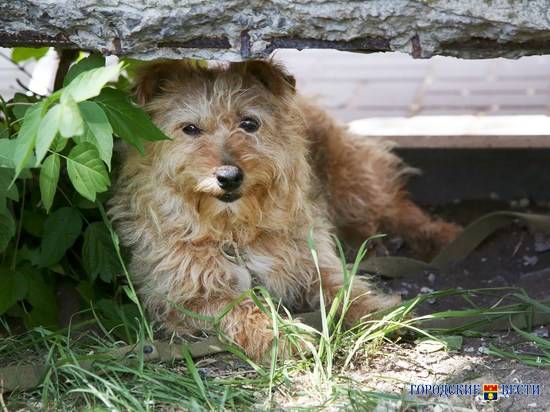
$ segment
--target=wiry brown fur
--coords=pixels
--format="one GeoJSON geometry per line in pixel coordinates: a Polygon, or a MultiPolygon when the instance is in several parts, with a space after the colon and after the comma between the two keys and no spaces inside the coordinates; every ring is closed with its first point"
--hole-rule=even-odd
{"type": "MultiPolygon", "coordinates": [[[[306,240],[311,228],[318,254],[324,298],[330,303],[344,282],[341,266],[331,236],[335,227],[349,238],[364,239],[383,230],[401,234],[419,251],[430,251],[448,242],[456,234],[457,226],[431,219],[412,203],[404,190],[402,177],[406,170],[386,146],[354,136],[319,109],[296,95],[293,80],[282,68],[270,62],[254,61],[210,68],[179,62],[155,64],[144,70],[137,84],[137,97],[156,123],[172,140],[146,144],[144,156],[128,149],[110,206],[110,212],[122,240],[132,251],[131,269],[146,307],[153,317],[171,330],[188,332],[209,327],[206,323],[182,314],[178,306],[206,315],[216,315],[250,286],[254,277],[290,309],[315,308],[319,301],[319,278],[306,240]],[[241,200],[226,204],[216,198],[224,193],[216,183],[212,170],[227,163],[238,165],[244,172],[241,200]],[[240,119],[251,114],[261,120],[261,127],[256,133],[248,133],[238,127],[240,119]],[[187,123],[197,124],[205,132],[197,138],[184,134],[181,127],[187,123]],[[228,259],[222,250],[228,248],[242,255],[243,262],[228,259]]],[[[235,306],[222,320],[221,327],[228,337],[243,347],[248,354],[258,359],[269,349],[272,341],[271,320],[248,299],[235,306]]],[[[357,279],[353,287],[354,302],[347,316],[351,323],[369,313],[396,303],[399,299],[378,294],[365,281],[357,279]]]]}

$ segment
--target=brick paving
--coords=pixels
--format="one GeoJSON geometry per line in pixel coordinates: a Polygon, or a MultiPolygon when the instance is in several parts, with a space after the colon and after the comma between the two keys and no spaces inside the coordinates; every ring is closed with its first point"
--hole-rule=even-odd
{"type": "Polygon", "coordinates": [[[475,115],[550,114],[550,56],[532,56],[514,60],[499,59],[479,60],[464,60],[448,57],[436,57],[429,60],[415,60],[407,55],[395,53],[357,54],[327,50],[280,50],[275,53],[275,58],[284,63],[296,77],[299,90],[315,99],[341,121],[350,121],[363,118],[426,115],[475,115]]]}

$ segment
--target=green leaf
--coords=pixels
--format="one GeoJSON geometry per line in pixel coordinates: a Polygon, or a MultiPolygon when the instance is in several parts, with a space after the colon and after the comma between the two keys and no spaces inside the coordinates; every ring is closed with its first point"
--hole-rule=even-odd
{"type": "Polygon", "coordinates": [[[436,352],[440,350],[458,350],[462,347],[463,341],[462,336],[454,336],[451,335],[447,336],[441,336],[436,339],[428,338],[423,338],[416,341],[416,350],[422,353],[431,353],[436,352]]]}
{"type": "Polygon", "coordinates": [[[0,167],[15,168],[14,157],[15,150],[16,144],[16,139],[10,139],[4,138],[0,140],[0,167]]]}
{"type": "Polygon", "coordinates": [[[110,88],[105,88],[95,100],[102,106],[111,124],[115,133],[120,137],[135,147],[141,152],[143,152],[142,140],[147,140],[152,141],[169,139],[164,133],[154,125],[149,116],[140,108],[133,104],[125,94],[117,90],[110,88]]]}
{"type": "MultiPolygon", "coordinates": [[[[15,165],[14,161],[15,155],[15,151],[18,144],[17,139],[0,139],[0,168],[8,168],[15,169],[15,165]]],[[[35,163],[35,158],[32,152],[26,164],[22,167],[26,168],[33,167],[35,163]]]]}
{"type": "MultiPolygon", "coordinates": [[[[5,124],[4,123],[0,123],[0,140],[4,140],[9,137],[9,131],[5,124]]],[[[1,156],[1,152],[0,154],[1,156]]]]}
{"type": "Polygon", "coordinates": [[[28,96],[22,93],[16,93],[10,102],[15,103],[24,103],[22,104],[15,104],[11,109],[13,113],[17,120],[24,118],[27,110],[32,107],[29,103],[35,103],[37,98],[28,96]]]}
{"type": "Polygon", "coordinates": [[[137,295],[128,285],[124,285],[122,288],[129,299],[137,305],[139,305],[139,299],[137,295]]]}
{"type": "Polygon", "coordinates": [[[53,212],[46,220],[44,224],[44,232],[41,244],[41,266],[50,266],[60,261],[63,257],[65,253],[74,243],[80,234],[82,226],[82,220],[77,210],[69,207],[64,207],[53,212]]]}
{"type": "Polygon", "coordinates": [[[44,224],[47,216],[34,210],[25,209],[23,217],[21,219],[23,225],[23,229],[28,233],[33,236],[38,238],[42,237],[43,233],[44,224]]]}
{"type": "Polygon", "coordinates": [[[28,245],[24,245],[18,250],[17,259],[18,262],[29,262],[33,265],[38,266],[40,263],[40,247],[32,249],[27,246],[28,245]]]}
{"type": "Polygon", "coordinates": [[[0,168],[0,199],[5,199],[6,197],[12,200],[17,201],[19,200],[19,195],[17,186],[14,184],[9,186],[13,179],[14,173],[13,169],[0,168]]]}
{"type": "Polygon", "coordinates": [[[62,120],[61,118],[62,114],[62,106],[58,104],[51,108],[41,120],[37,134],[36,145],[36,165],[39,165],[43,159],[55,138],[59,130],[59,126],[62,120]]]}
{"type": "Polygon", "coordinates": [[[39,182],[42,201],[45,209],[49,212],[52,205],[57,188],[60,172],[60,159],[58,155],[54,153],[47,157],[41,168],[39,182]]]}
{"type": "Polygon", "coordinates": [[[28,60],[33,59],[37,60],[44,56],[48,51],[50,47],[37,48],[33,48],[17,47],[12,50],[11,59],[17,63],[19,63],[28,60]]]}
{"type": "Polygon", "coordinates": [[[82,137],[80,137],[76,142],[86,141],[92,144],[97,148],[100,157],[107,165],[110,171],[111,160],[113,149],[113,130],[105,113],[97,103],[90,101],[86,101],[78,104],[85,126],[85,131],[82,137]]]}
{"type": "Polygon", "coordinates": [[[69,139],[64,138],[62,137],[58,134],[54,140],[51,146],[51,150],[58,153],[62,151],[66,146],[69,140],[69,139]]]}
{"type": "Polygon", "coordinates": [[[42,102],[33,106],[26,112],[22,126],[15,141],[15,148],[13,156],[16,173],[16,178],[22,170],[28,163],[31,158],[33,149],[34,148],[38,129],[41,124],[43,103],[42,102]]]}
{"type": "Polygon", "coordinates": [[[109,82],[115,79],[120,74],[122,63],[112,66],[102,67],[83,72],[76,77],[63,91],[60,98],[61,104],[70,98],[77,102],[83,101],[99,95],[103,87],[109,82]]]}
{"type": "Polygon", "coordinates": [[[6,268],[0,266],[0,315],[4,314],[9,309],[19,301],[26,297],[28,285],[27,279],[24,273],[6,268]]]}
{"type": "Polygon", "coordinates": [[[139,329],[139,324],[137,320],[141,317],[137,306],[133,304],[123,304],[121,305],[112,299],[101,299],[97,301],[95,306],[98,310],[99,315],[103,325],[112,333],[118,337],[128,342],[132,341],[135,331],[139,329]]]}
{"type": "Polygon", "coordinates": [[[95,290],[93,284],[88,280],[82,280],[78,285],[76,288],[83,300],[88,303],[88,302],[96,300],[95,299],[95,290]]]}
{"type": "Polygon", "coordinates": [[[28,290],[26,300],[32,305],[32,309],[26,317],[26,326],[30,328],[39,326],[43,326],[47,328],[54,328],[58,327],[58,313],[56,295],[53,285],[45,280],[43,275],[36,271],[32,271],[35,273],[29,273],[27,277],[28,279],[28,290]]]}
{"type": "Polygon", "coordinates": [[[83,210],[88,209],[97,209],[97,205],[96,203],[85,198],[78,193],[79,192],[74,191],[71,197],[70,201],[73,206],[83,210]]]}
{"type": "Polygon", "coordinates": [[[87,142],[83,142],[76,145],[69,154],[67,161],[67,170],[71,181],[75,188],[81,195],[89,200],[94,201],[97,193],[106,191],[110,183],[108,175],[104,164],[99,157],[99,153],[93,145],[87,142]]]}
{"type": "Polygon", "coordinates": [[[59,131],[61,136],[68,138],[82,135],[84,132],[84,123],[77,104],[75,100],[70,96],[63,100],[61,100],[60,107],[61,112],[60,117],[59,131]]]}
{"type": "Polygon", "coordinates": [[[82,59],[73,65],[72,65],[64,79],[63,86],[65,87],[73,80],[79,75],[84,72],[93,69],[103,67],[105,66],[105,57],[92,54],[87,57],[82,59]]]}
{"type": "Polygon", "coordinates": [[[11,212],[4,207],[0,207],[0,252],[5,250],[8,245],[10,240],[15,234],[16,230],[16,226],[11,212]]]}
{"type": "Polygon", "coordinates": [[[122,269],[112,242],[111,236],[106,226],[101,222],[96,222],[89,225],[86,230],[84,236],[84,241],[82,251],[83,265],[86,271],[90,276],[93,282],[99,275],[104,282],[111,282],[116,276],[122,272],[122,269]]]}
{"type": "Polygon", "coordinates": [[[147,61],[128,58],[123,58],[122,61],[124,65],[124,69],[130,78],[134,78],[137,74],[140,69],[148,65],[149,64],[147,61]]]}

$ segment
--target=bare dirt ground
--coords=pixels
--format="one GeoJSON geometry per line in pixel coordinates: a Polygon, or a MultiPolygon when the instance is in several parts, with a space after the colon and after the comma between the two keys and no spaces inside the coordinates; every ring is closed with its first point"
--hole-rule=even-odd
{"type": "MultiPolygon", "coordinates": [[[[484,353],[491,344],[499,348],[519,354],[538,354],[535,345],[520,343],[523,339],[512,331],[506,330],[490,333],[482,337],[466,338],[459,350],[447,352],[420,353],[417,347],[406,345],[386,345],[379,356],[357,370],[357,374],[366,385],[384,391],[407,394],[407,383],[528,383],[541,385],[541,396],[513,396],[492,402],[483,400],[479,397],[466,396],[438,399],[442,405],[422,409],[444,410],[460,407],[486,411],[501,410],[519,411],[523,410],[550,411],[550,368],[528,366],[516,360],[498,358],[484,353]]],[[[550,238],[517,224],[497,232],[476,249],[466,260],[455,265],[444,275],[429,273],[418,273],[404,279],[395,279],[382,282],[390,289],[401,293],[404,298],[411,298],[420,293],[455,288],[471,289],[490,287],[521,287],[532,299],[550,298],[550,238]]],[[[495,210],[513,209],[521,212],[548,213],[547,205],[529,206],[526,201],[507,204],[495,201],[461,203],[441,208],[435,211],[464,225],[485,213],[495,210]]],[[[430,302],[418,308],[418,314],[426,314],[446,310],[471,308],[470,304],[457,296],[430,302]]],[[[479,307],[488,307],[496,303],[502,296],[480,295],[475,302],[479,307]]],[[[537,327],[533,332],[548,340],[550,324],[537,327]]]]}
{"type": "MultiPolygon", "coordinates": [[[[385,282],[386,286],[402,294],[405,299],[426,291],[459,288],[468,289],[496,287],[522,287],[531,298],[540,299],[550,296],[550,237],[537,232],[532,232],[526,227],[518,223],[498,231],[477,248],[467,259],[453,266],[443,275],[432,273],[417,273],[402,279],[385,282]]],[[[506,203],[493,201],[459,203],[440,208],[435,212],[462,225],[466,225],[481,216],[492,211],[512,209],[506,203]]],[[[465,302],[459,298],[459,302],[438,301],[420,311],[424,313],[451,309],[465,302]]],[[[516,207],[514,211],[546,214],[550,213],[550,207],[546,206],[516,207]]],[[[394,250],[392,254],[407,255],[406,245],[402,250],[394,250]]],[[[476,302],[481,306],[495,302],[489,300],[476,302]]],[[[394,245],[399,242],[389,240],[394,245]]]]}
{"type": "MultiPolygon", "coordinates": [[[[370,357],[368,363],[356,364],[354,369],[346,373],[347,377],[354,380],[354,389],[394,394],[403,400],[391,400],[379,402],[374,411],[411,411],[415,410],[432,411],[459,410],[488,411],[549,411],[550,395],[542,387],[540,396],[517,396],[491,401],[484,401],[481,396],[422,397],[409,395],[409,383],[422,384],[445,383],[481,384],[498,382],[521,383],[540,382],[543,386],[550,376],[548,370],[528,367],[515,361],[505,360],[480,354],[477,350],[480,341],[466,343],[463,350],[450,352],[440,351],[432,353],[420,353],[413,345],[399,344],[387,344],[381,347],[378,355],[370,357]]],[[[292,398],[279,399],[281,408],[285,410],[314,405],[316,400],[310,397],[307,390],[309,383],[306,376],[302,382],[297,382],[296,389],[292,398]]],[[[353,409],[350,399],[344,399],[327,407],[326,410],[348,410],[353,409]]]]}

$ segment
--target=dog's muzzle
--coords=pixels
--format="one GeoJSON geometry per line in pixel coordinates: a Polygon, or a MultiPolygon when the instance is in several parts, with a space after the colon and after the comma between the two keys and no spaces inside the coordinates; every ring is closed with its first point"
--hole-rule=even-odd
{"type": "Polygon", "coordinates": [[[224,195],[218,196],[218,199],[225,202],[232,202],[237,200],[242,196],[238,191],[244,179],[244,175],[242,171],[239,167],[231,165],[223,165],[225,166],[218,167],[215,172],[215,176],[219,187],[225,191],[224,195]]]}

